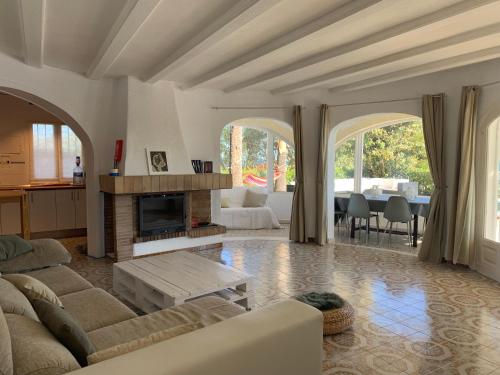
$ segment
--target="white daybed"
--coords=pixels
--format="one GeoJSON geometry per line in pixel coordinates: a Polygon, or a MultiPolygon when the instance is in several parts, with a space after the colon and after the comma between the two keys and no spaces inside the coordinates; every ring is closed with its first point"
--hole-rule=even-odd
{"type": "MultiPolygon", "coordinates": [[[[228,203],[228,207],[221,208],[221,224],[225,226],[229,229],[278,229],[281,227],[277,217],[270,207],[266,205],[259,207],[243,207],[243,203],[245,199],[247,188],[243,187],[236,187],[236,188],[224,190],[221,191],[221,201],[228,203]]],[[[251,188],[251,190],[261,194],[266,192],[263,189],[251,188]]]]}

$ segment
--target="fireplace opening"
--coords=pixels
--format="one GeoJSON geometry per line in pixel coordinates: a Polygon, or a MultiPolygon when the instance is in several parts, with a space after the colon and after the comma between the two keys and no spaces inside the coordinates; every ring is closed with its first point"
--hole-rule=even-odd
{"type": "Polygon", "coordinates": [[[138,224],[140,236],[150,236],[165,233],[186,231],[185,193],[178,193],[176,194],[148,195],[138,197],[138,224]]]}

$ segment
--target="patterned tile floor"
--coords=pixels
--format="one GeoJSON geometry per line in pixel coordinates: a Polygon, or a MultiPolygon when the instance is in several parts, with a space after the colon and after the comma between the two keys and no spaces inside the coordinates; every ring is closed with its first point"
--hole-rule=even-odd
{"type": "MultiPolygon", "coordinates": [[[[358,312],[356,322],[350,330],[324,339],[323,375],[342,374],[441,374],[500,375],[500,284],[463,267],[447,265],[435,265],[423,263],[413,256],[391,251],[340,244],[322,247],[271,240],[252,240],[244,241],[228,240],[221,251],[207,250],[201,254],[215,259],[219,257],[227,264],[256,275],[256,302],[261,307],[300,293],[313,290],[335,291],[351,302],[358,312]]],[[[72,267],[97,286],[111,291],[111,262],[92,259],[75,253],[72,267]]],[[[70,248],[83,239],[73,239],[64,243],[70,248]]]]}

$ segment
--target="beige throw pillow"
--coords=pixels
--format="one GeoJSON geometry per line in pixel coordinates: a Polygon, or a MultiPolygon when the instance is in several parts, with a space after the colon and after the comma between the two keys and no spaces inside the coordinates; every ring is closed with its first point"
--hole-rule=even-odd
{"type": "Polygon", "coordinates": [[[230,198],[228,197],[223,197],[225,198],[221,198],[221,208],[229,208],[230,206],[230,198]]]}
{"type": "Polygon", "coordinates": [[[0,306],[5,314],[14,314],[23,315],[27,317],[36,321],[39,321],[38,317],[29,301],[24,294],[17,289],[14,285],[2,277],[0,279],[0,306]]]}
{"type": "Polygon", "coordinates": [[[243,207],[264,207],[265,204],[267,200],[268,195],[265,193],[259,193],[251,190],[247,190],[245,196],[244,202],[243,203],[243,207]]]}
{"type": "Polygon", "coordinates": [[[9,330],[6,319],[2,310],[0,306],[0,374],[5,375],[13,375],[13,366],[12,347],[10,335],[9,330]]]}
{"type": "Polygon", "coordinates": [[[53,291],[47,286],[40,281],[30,276],[22,274],[9,274],[2,277],[11,283],[26,296],[32,304],[34,300],[39,299],[45,300],[61,307],[63,307],[63,304],[53,291]]]}
{"type": "Polygon", "coordinates": [[[94,364],[143,348],[147,347],[152,345],[195,330],[203,327],[201,323],[189,323],[156,332],[145,337],[111,347],[94,353],[88,356],[87,359],[88,365],[94,364]]]}

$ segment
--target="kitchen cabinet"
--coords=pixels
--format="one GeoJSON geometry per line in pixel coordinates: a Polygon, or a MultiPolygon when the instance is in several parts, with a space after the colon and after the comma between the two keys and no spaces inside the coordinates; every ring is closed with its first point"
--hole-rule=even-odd
{"type": "Polygon", "coordinates": [[[75,218],[76,216],[75,223],[75,227],[78,229],[87,227],[86,203],[86,189],[75,189],[75,218]]]}
{"type": "Polygon", "coordinates": [[[22,233],[22,223],[20,206],[20,202],[0,202],[0,235],[17,234],[22,233]]]}
{"type": "Polygon", "coordinates": [[[57,226],[56,199],[56,190],[33,190],[29,192],[29,205],[30,227],[31,232],[37,232],[52,231],[56,230],[57,226]]]}
{"type": "Polygon", "coordinates": [[[74,200],[75,192],[73,189],[68,189],[66,190],[56,190],[55,196],[56,202],[56,230],[76,229],[76,212],[74,200]]]}
{"type": "Polygon", "coordinates": [[[48,189],[38,190],[31,190],[29,194],[30,216],[31,232],[50,232],[75,229],[82,229],[86,228],[86,193],[85,189],[64,189],[61,188],[52,190],[48,189]]]}

